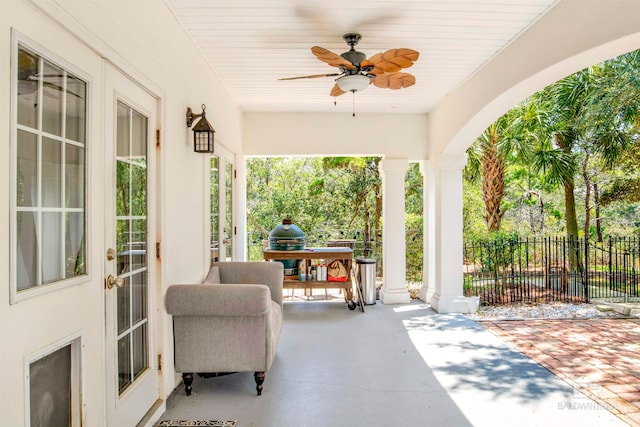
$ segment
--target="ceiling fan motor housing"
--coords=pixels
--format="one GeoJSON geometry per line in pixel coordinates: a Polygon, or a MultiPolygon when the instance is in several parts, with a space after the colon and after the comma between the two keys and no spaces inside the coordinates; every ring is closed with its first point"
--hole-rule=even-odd
{"type": "Polygon", "coordinates": [[[359,66],[360,63],[366,59],[366,55],[363,53],[355,50],[353,46],[357,45],[361,38],[361,35],[357,33],[348,33],[343,36],[343,38],[348,45],[350,46],[350,50],[341,54],[341,57],[351,62],[354,66],[359,66]]]}
{"type": "Polygon", "coordinates": [[[342,55],[340,56],[349,61],[357,67],[361,64],[360,63],[366,59],[366,55],[363,53],[352,49],[348,51],[341,54],[342,55]]]}

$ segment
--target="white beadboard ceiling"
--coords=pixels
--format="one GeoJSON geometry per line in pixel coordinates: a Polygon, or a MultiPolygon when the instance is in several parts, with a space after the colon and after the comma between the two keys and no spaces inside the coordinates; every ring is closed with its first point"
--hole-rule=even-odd
{"type": "Polygon", "coordinates": [[[165,0],[243,111],[351,112],[354,101],[356,112],[427,113],[441,99],[458,86],[552,7],[558,0],[266,0],[165,0]],[[369,56],[393,48],[407,47],[419,51],[421,55],[415,65],[404,70],[416,76],[416,85],[398,90],[381,89],[372,85],[362,92],[345,94],[335,99],[329,96],[335,77],[282,81],[278,78],[338,72],[335,68],[318,60],[309,49],[316,44],[338,54],[349,50],[341,35],[350,32],[358,32],[363,36],[356,49],[369,56]]]}

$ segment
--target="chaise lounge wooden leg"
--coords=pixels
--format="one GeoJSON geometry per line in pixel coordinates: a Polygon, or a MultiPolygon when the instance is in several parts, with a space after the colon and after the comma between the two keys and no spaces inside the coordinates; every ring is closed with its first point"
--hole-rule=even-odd
{"type": "Polygon", "coordinates": [[[258,397],[262,394],[263,387],[262,383],[263,384],[265,377],[265,373],[266,372],[263,371],[259,372],[255,372],[254,374],[254,378],[257,385],[256,388],[258,397]]]}
{"type": "Polygon", "coordinates": [[[183,372],[182,377],[185,387],[185,391],[187,396],[190,396],[192,391],[193,373],[184,373],[183,372]]]}

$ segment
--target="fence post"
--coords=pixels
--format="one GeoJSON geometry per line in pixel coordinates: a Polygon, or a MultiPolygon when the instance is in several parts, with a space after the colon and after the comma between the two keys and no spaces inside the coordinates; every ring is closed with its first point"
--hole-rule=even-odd
{"type": "Polygon", "coordinates": [[[623,268],[622,281],[624,288],[625,302],[628,302],[629,296],[629,292],[630,290],[627,282],[628,274],[627,269],[628,271],[628,260],[629,254],[627,251],[627,246],[623,244],[623,268]]]}
{"type": "Polygon", "coordinates": [[[510,285],[509,289],[511,289],[510,296],[509,295],[510,302],[513,302],[514,296],[513,290],[515,289],[515,281],[514,260],[514,247],[513,240],[509,238],[510,256],[511,269],[510,285]]]}
{"type": "Polygon", "coordinates": [[[608,239],[609,248],[608,255],[608,265],[609,269],[608,273],[609,283],[609,291],[613,290],[613,279],[612,275],[613,275],[612,254],[612,243],[611,236],[609,236],[608,239]]]}
{"type": "Polygon", "coordinates": [[[589,292],[589,240],[587,236],[584,242],[585,242],[584,247],[584,257],[585,263],[584,261],[585,266],[584,271],[583,285],[584,299],[586,303],[590,303],[589,292]]]}
{"type": "Polygon", "coordinates": [[[634,237],[633,239],[631,252],[634,258],[631,261],[632,265],[631,269],[631,273],[633,278],[633,296],[636,297],[638,296],[638,271],[635,266],[638,264],[638,238],[634,237]]]}

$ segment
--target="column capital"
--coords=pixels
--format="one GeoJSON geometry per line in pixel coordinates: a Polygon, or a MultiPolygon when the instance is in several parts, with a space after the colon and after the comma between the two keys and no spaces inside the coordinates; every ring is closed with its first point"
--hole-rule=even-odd
{"type": "Polygon", "coordinates": [[[437,163],[439,168],[445,170],[462,170],[466,166],[467,160],[467,155],[465,154],[453,155],[443,154],[438,156],[437,163]]]}
{"type": "Polygon", "coordinates": [[[382,159],[379,164],[379,171],[386,173],[400,173],[404,174],[408,169],[409,164],[408,159],[382,159]]]}
{"type": "Polygon", "coordinates": [[[419,162],[419,169],[422,175],[424,176],[425,174],[430,173],[434,171],[435,167],[434,163],[432,159],[424,159],[419,162]]]}

